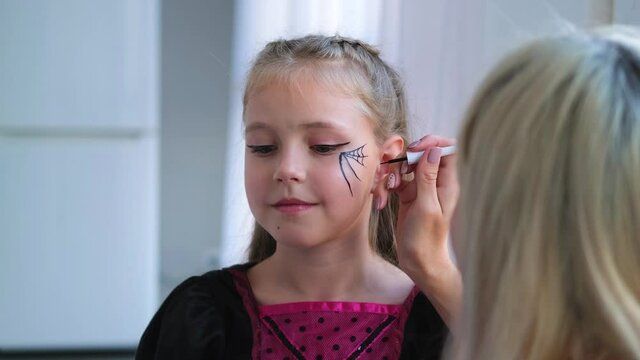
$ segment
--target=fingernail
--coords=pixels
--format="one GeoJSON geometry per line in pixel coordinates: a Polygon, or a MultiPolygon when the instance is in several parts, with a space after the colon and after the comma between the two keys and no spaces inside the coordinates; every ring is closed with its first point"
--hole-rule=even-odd
{"type": "Polygon", "coordinates": [[[406,174],[408,170],[408,163],[405,161],[403,161],[401,166],[400,173],[402,174],[406,174]]]}
{"type": "Polygon", "coordinates": [[[395,188],[395,175],[396,174],[392,173],[388,176],[387,185],[387,189],[391,189],[395,188]]]}
{"type": "Polygon", "coordinates": [[[411,148],[416,146],[420,143],[422,139],[421,139],[414,141],[408,145],[408,148],[411,148]]]}
{"type": "Polygon", "coordinates": [[[382,198],[377,198],[376,201],[376,209],[378,210],[382,210],[383,206],[384,206],[382,198]]]}
{"type": "Polygon", "coordinates": [[[438,163],[439,160],[442,152],[442,149],[438,147],[435,147],[431,149],[428,155],[427,161],[432,164],[434,164],[438,163]]]}

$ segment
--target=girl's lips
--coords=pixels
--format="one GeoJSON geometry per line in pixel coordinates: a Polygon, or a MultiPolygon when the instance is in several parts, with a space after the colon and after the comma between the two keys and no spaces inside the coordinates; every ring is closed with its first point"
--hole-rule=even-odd
{"type": "Polygon", "coordinates": [[[295,214],[303,212],[312,208],[315,204],[295,199],[288,199],[286,200],[282,200],[273,205],[275,209],[283,213],[288,214],[295,214]]]}

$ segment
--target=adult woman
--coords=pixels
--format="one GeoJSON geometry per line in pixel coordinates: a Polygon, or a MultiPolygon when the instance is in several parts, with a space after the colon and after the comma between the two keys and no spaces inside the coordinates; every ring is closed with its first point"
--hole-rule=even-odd
{"type": "MultiPolygon", "coordinates": [[[[591,33],[578,33],[535,41],[510,55],[498,65],[481,86],[468,110],[458,142],[458,174],[461,195],[457,210],[454,245],[464,280],[464,298],[459,324],[450,356],[466,359],[640,358],[640,31],[628,28],[613,28],[591,33]]],[[[416,185],[400,185],[400,194],[412,188],[419,190],[405,197],[405,206],[411,206],[411,218],[422,219],[404,227],[404,231],[421,235],[401,237],[399,254],[406,254],[401,248],[421,249],[443,243],[442,234],[433,224],[448,224],[452,210],[448,204],[455,202],[457,185],[450,169],[436,183],[427,161],[422,160],[416,170],[416,185]]],[[[404,257],[407,268],[422,269],[420,258],[428,259],[434,255],[404,257]]],[[[428,150],[437,145],[438,139],[427,138],[413,148],[428,150]]],[[[415,271],[409,273],[419,285],[420,278],[430,276],[426,271],[415,271]]]]}

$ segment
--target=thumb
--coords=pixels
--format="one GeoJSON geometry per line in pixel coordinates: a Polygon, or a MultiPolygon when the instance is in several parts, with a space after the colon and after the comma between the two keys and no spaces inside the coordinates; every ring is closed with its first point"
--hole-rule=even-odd
{"type": "Polygon", "coordinates": [[[442,151],[441,147],[433,147],[427,151],[427,155],[420,160],[415,171],[416,181],[418,196],[426,198],[429,206],[435,206],[441,210],[441,207],[438,199],[437,186],[438,173],[439,169],[442,151]]]}

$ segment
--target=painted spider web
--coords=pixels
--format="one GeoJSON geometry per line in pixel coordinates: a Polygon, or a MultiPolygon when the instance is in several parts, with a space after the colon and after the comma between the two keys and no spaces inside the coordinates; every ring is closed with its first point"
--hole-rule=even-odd
{"type": "Polygon", "coordinates": [[[356,178],[359,180],[361,180],[355,171],[349,160],[352,160],[364,167],[364,158],[368,156],[364,155],[363,149],[366,144],[353,150],[340,153],[339,159],[339,163],[342,174],[347,184],[351,194],[353,197],[353,193],[351,185],[346,175],[344,168],[344,164],[346,163],[348,167],[356,178]]]}

